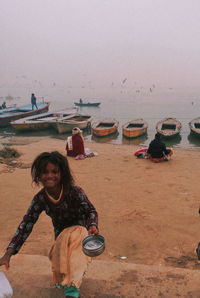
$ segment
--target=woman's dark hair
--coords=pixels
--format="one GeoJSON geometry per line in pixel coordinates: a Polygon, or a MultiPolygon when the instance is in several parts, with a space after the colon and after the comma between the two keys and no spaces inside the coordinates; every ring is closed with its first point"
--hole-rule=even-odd
{"type": "Polygon", "coordinates": [[[160,134],[158,133],[155,134],[155,139],[158,140],[162,139],[161,138],[160,134]]]}
{"type": "Polygon", "coordinates": [[[46,167],[48,163],[51,163],[55,165],[60,169],[61,179],[61,183],[62,185],[65,189],[69,189],[70,187],[74,182],[73,176],[72,176],[69,165],[67,159],[67,158],[57,151],[53,151],[55,152],[44,152],[38,155],[33,162],[31,169],[31,174],[33,182],[35,182],[39,186],[41,174],[44,172],[46,167]]]}

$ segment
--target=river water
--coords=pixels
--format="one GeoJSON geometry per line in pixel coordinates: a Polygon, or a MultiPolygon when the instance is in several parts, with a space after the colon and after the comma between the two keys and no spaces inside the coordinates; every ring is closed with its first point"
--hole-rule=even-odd
{"type": "MultiPolygon", "coordinates": [[[[92,136],[90,131],[85,131],[84,136],[86,140],[94,142],[120,144],[126,144],[142,146],[147,146],[156,133],[155,127],[157,122],[162,119],[168,117],[174,117],[181,121],[182,127],[180,136],[169,141],[165,141],[166,145],[175,147],[186,148],[200,147],[200,138],[191,135],[188,124],[192,119],[200,116],[200,98],[198,95],[200,90],[196,89],[187,89],[183,90],[179,88],[157,88],[154,84],[150,87],[128,88],[124,87],[101,90],[100,94],[91,94],[89,97],[86,90],[76,89],[73,93],[72,89],[65,94],[61,92],[50,92],[43,98],[51,102],[50,111],[59,110],[66,108],[70,108],[74,105],[74,101],[78,101],[81,94],[85,95],[82,101],[101,101],[100,107],[84,107],[78,108],[78,112],[85,114],[89,114],[93,116],[94,121],[107,118],[112,119],[117,119],[120,123],[118,133],[109,137],[99,138],[92,136]],[[148,131],[147,135],[131,140],[127,139],[122,136],[122,125],[128,121],[137,118],[142,118],[148,122],[148,131]]],[[[25,134],[18,133],[9,127],[0,130],[1,136],[23,136],[27,137],[38,136],[59,138],[66,139],[67,135],[58,135],[55,131],[51,130],[25,133],[25,134]]],[[[28,104],[23,99],[18,103],[28,104]]]]}

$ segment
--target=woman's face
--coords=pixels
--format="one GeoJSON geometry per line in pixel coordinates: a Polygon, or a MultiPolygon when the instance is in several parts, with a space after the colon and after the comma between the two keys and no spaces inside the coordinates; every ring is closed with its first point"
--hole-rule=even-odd
{"type": "Polygon", "coordinates": [[[45,169],[41,174],[40,179],[40,181],[45,188],[50,189],[55,188],[59,186],[60,186],[61,179],[61,175],[59,167],[51,163],[48,163],[45,169]]]}

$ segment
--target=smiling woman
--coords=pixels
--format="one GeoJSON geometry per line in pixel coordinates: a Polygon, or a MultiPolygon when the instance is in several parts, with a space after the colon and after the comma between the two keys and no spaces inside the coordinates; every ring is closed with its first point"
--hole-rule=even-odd
{"type": "Polygon", "coordinates": [[[7,248],[6,252],[0,260],[0,265],[9,266],[11,256],[19,252],[20,249],[30,234],[34,225],[38,219],[41,212],[45,211],[47,215],[51,217],[55,234],[55,242],[50,251],[49,257],[52,263],[53,281],[56,287],[64,289],[65,297],[79,297],[79,288],[81,284],[83,276],[90,258],[84,255],[82,251],[82,240],[89,234],[98,234],[98,215],[94,207],[82,189],[74,184],[73,178],[71,174],[67,159],[57,151],[54,152],[44,152],[35,158],[31,168],[32,180],[38,185],[44,186],[34,197],[29,208],[7,248]]]}

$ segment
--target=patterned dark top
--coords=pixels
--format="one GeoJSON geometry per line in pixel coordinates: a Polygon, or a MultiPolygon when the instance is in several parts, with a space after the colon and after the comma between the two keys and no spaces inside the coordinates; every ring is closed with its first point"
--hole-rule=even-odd
{"type": "Polygon", "coordinates": [[[26,240],[30,234],[32,230],[34,225],[38,219],[41,212],[45,211],[47,215],[51,217],[53,226],[54,228],[55,238],[61,233],[63,229],[75,225],[79,225],[84,226],[87,228],[92,225],[98,226],[98,215],[94,207],[88,199],[85,193],[80,187],[76,186],[72,186],[70,192],[64,191],[60,201],[56,204],[50,201],[44,189],[44,188],[35,195],[22,221],[18,227],[12,239],[7,248],[14,248],[14,254],[18,253],[21,247],[26,240]]]}

